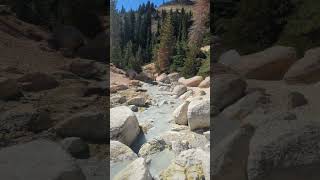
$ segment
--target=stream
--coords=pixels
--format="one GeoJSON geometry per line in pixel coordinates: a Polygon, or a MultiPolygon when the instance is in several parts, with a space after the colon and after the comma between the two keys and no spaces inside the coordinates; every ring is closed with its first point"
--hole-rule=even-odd
{"type": "MultiPolygon", "coordinates": [[[[140,124],[148,122],[152,123],[153,127],[149,129],[146,133],[141,132],[137,139],[131,147],[135,153],[138,153],[142,145],[146,142],[151,140],[167,131],[170,131],[170,124],[169,122],[173,119],[172,115],[173,111],[184,101],[175,98],[168,93],[168,91],[160,91],[158,86],[144,83],[142,88],[147,90],[147,92],[152,99],[152,104],[147,108],[141,111],[135,113],[140,124]]],[[[150,157],[151,161],[149,165],[149,169],[152,176],[157,179],[157,178],[161,171],[167,168],[175,156],[173,152],[167,149],[158,153],[154,154],[150,157]]],[[[120,171],[126,167],[132,161],[124,161],[122,162],[112,163],[110,167],[110,175],[111,179],[120,171]]]]}

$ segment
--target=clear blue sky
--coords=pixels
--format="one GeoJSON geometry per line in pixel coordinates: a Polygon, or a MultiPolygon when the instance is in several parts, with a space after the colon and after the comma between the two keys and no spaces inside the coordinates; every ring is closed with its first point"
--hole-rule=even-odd
{"type": "MultiPolygon", "coordinates": [[[[140,4],[147,3],[148,1],[148,0],[121,0],[117,0],[117,9],[119,9],[120,10],[122,6],[127,10],[131,10],[130,9],[136,10],[138,8],[140,4]]],[[[149,0],[151,2],[152,2],[157,6],[161,5],[164,2],[170,1],[168,0],[149,0]]]]}

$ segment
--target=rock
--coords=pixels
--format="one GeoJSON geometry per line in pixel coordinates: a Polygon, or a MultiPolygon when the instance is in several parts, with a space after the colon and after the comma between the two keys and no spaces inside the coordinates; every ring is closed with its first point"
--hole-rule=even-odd
{"type": "Polygon", "coordinates": [[[62,25],[58,26],[55,26],[57,27],[53,30],[53,34],[52,41],[56,47],[60,49],[70,51],[73,55],[73,51],[74,52],[85,43],[84,36],[79,30],[72,26],[62,25]]]}
{"type": "Polygon", "coordinates": [[[199,128],[206,128],[210,127],[210,100],[208,99],[204,99],[206,100],[192,100],[189,105],[187,113],[188,125],[191,131],[199,128]]]}
{"type": "Polygon", "coordinates": [[[212,81],[212,85],[214,88],[214,92],[211,96],[212,100],[212,108],[217,109],[215,110],[220,111],[229,105],[233,103],[243,96],[245,90],[247,85],[246,82],[236,75],[232,74],[223,74],[215,76],[214,76],[212,81]]]}
{"type": "Polygon", "coordinates": [[[132,80],[136,77],[138,73],[134,70],[133,69],[129,69],[128,71],[127,69],[126,76],[129,77],[130,80],[132,80]]]}
{"type": "Polygon", "coordinates": [[[185,125],[171,124],[171,131],[182,131],[190,129],[188,127],[188,126],[185,125]]]}
{"type": "Polygon", "coordinates": [[[203,133],[207,140],[210,141],[210,131],[207,131],[203,133]]]}
{"type": "Polygon", "coordinates": [[[294,109],[294,108],[308,104],[308,102],[306,98],[305,99],[304,95],[298,92],[290,92],[288,96],[288,108],[290,109],[294,109]]]}
{"type": "Polygon", "coordinates": [[[171,146],[173,141],[184,141],[184,140],[189,142],[189,147],[192,148],[204,148],[204,147],[208,142],[208,141],[203,135],[196,132],[188,131],[182,131],[178,132],[174,131],[169,131],[162,134],[161,134],[159,138],[163,140],[167,146],[168,145],[171,146]]]}
{"type": "Polygon", "coordinates": [[[71,137],[63,139],[61,143],[65,150],[70,153],[73,157],[78,158],[88,158],[89,156],[89,148],[88,144],[84,142],[81,138],[77,137],[71,137]]]}
{"type": "Polygon", "coordinates": [[[22,94],[20,90],[16,81],[12,79],[2,78],[0,78],[0,100],[15,100],[22,96],[22,94]]]}
{"type": "Polygon", "coordinates": [[[152,180],[152,177],[150,173],[144,158],[138,158],[131,163],[124,169],[117,174],[114,178],[114,180],[125,180],[123,179],[130,180],[152,180]]]}
{"type": "Polygon", "coordinates": [[[115,94],[117,95],[112,95],[110,98],[110,103],[113,104],[122,104],[126,102],[127,100],[125,96],[121,96],[120,94],[115,94]]]}
{"type": "Polygon", "coordinates": [[[193,90],[188,90],[188,91],[184,93],[184,94],[179,97],[179,99],[181,99],[185,100],[193,95],[193,90]]]}
{"type": "Polygon", "coordinates": [[[143,132],[143,133],[147,134],[149,130],[150,129],[154,127],[152,123],[148,121],[146,121],[142,123],[141,122],[140,126],[143,132]]]}
{"type": "Polygon", "coordinates": [[[319,74],[320,66],[320,62],[319,64],[320,56],[320,48],[318,47],[314,48],[307,51],[306,52],[303,58],[294,63],[286,73],[284,77],[285,81],[291,84],[296,83],[307,83],[305,84],[314,83],[320,81],[320,72],[319,74]]]}
{"type": "Polygon", "coordinates": [[[44,73],[37,72],[35,73],[26,74],[18,79],[18,81],[21,85],[23,90],[28,91],[38,92],[39,91],[51,89],[56,88],[59,84],[59,82],[53,77],[49,75],[44,73]]]}
{"type": "Polygon", "coordinates": [[[0,15],[4,15],[11,14],[12,13],[11,8],[7,5],[0,5],[0,15]]]}
{"type": "Polygon", "coordinates": [[[125,90],[129,88],[128,86],[123,84],[118,84],[120,85],[111,85],[110,88],[110,93],[115,93],[119,91],[125,90]]]}
{"type": "Polygon", "coordinates": [[[146,98],[141,96],[139,96],[129,99],[127,103],[129,104],[127,105],[134,105],[140,107],[142,107],[146,105],[146,98]]]}
{"type": "Polygon", "coordinates": [[[173,116],[176,124],[183,125],[188,125],[188,120],[187,116],[188,108],[190,102],[189,101],[185,101],[185,102],[181,104],[181,105],[177,107],[173,113],[173,116]]]}
{"type": "Polygon", "coordinates": [[[130,105],[129,108],[134,112],[138,112],[138,107],[134,105],[130,105]]]}
{"type": "Polygon", "coordinates": [[[138,80],[131,80],[130,83],[131,86],[135,86],[140,87],[142,85],[140,81],[138,80]]]}
{"type": "Polygon", "coordinates": [[[96,62],[91,60],[82,59],[78,59],[72,61],[67,68],[68,68],[69,71],[83,78],[92,79],[104,79],[102,78],[106,76],[106,67],[104,64],[96,62]]]}
{"type": "Polygon", "coordinates": [[[210,157],[209,153],[204,151],[200,149],[188,149],[190,150],[183,151],[179,156],[175,158],[168,168],[161,172],[160,177],[160,179],[210,179],[210,157]]]}
{"type": "Polygon", "coordinates": [[[242,75],[249,79],[266,80],[279,80],[283,79],[284,75],[292,64],[297,60],[297,57],[295,49],[291,47],[278,46],[274,46],[263,51],[253,54],[242,56],[240,61],[237,63],[233,63],[230,67],[238,72],[242,75]]]}
{"type": "Polygon", "coordinates": [[[55,179],[64,180],[85,180],[86,178],[79,167],[75,163],[72,157],[67,153],[63,149],[59,144],[50,141],[44,140],[37,140],[25,144],[21,144],[1,149],[0,152],[1,179],[14,180],[27,179],[38,180],[42,180],[46,179],[51,180],[55,179]]]}
{"type": "Polygon", "coordinates": [[[184,140],[185,141],[172,141],[172,149],[175,154],[179,155],[181,152],[189,149],[189,142],[184,140]]]}
{"type": "Polygon", "coordinates": [[[178,82],[179,78],[180,78],[180,74],[178,73],[171,73],[167,75],[167,76],[170,81],[170,83],[177,82],[178,82]]]}
{"type": "Polygon", "coordinates": [[[171,83],[170,82],[170,80],[168,76],[164,73],[162,74],[157,77],[156,76],[156,81],[161,82],[167,84],[171,83]]]}
{"type": "Polygon", "coordinates": [[[82,58],[94,60],[102,62],[107,62],[108,55],[107,52],[109,48],[109,42],[108,44],[109,38],[109,37],[107,33],[105,32],[100,32],[102,33],[98,33],[95,38],[89,41],[88,42],[88,43],[81,47],[77,50],[77,55],[82,58]]]}
{"type": "Polygon", "coordinates": [[[265,97],[263,93],[259,91],[255,91],[245,96],[235,103],[229,106],[223,110],[221,114],[228,119],[233,120],[241,120],[248,116],[251,113],[256,109],[260,107],[263,107],[263,102],[266,101],[267,97],[265,97]]]}
{"type": "Polygon", "coordinates": [[[174,94],[178,97],[179,97],[185,93],[186,91],[187,93],[187,87],[184,85],[179,85],[175,86],[173,90],[173,94],[174,94]]]}
{"type": "Polygon", "coordinates": [[[209,76],[207,77],[200,83],[198,87],[203,88],[209,88],[210,86],[210,77],[209,76]]]}
{"type": "Polygon", "coordinates": [[[120,162],[128,160],[134,160],[138,158],[137,156],[129,147],[122,143],[118,141],[115,141],[111,140],[110,143],[110,159],[112,163],[116,162],[120,162]]]}
{"type": "Polygon", "coordinates": [[[160,86],[159,89],[159,91],[170,91],[170,87],[168,86],[160,86]]]}
{"type": "Polygon", "coordinates": [[[61,122],[57,125],[56,125],[55,129],[58,134],[64,137],[80,137],[85,139],[96,140],[104,140],[107,136],[107,116],[106,112],[80,112],[82,113],[77,113],[61,122]]]}
{"type": "Polygon", "coordinates": [[[315,177],[319,177],[320,173],[317,167],[320,161],[320,148],[319,144],[320,136],[320,126],[319,122],[305,119],[290,120],[290,121],[283,119],[270,119],[260,124],[256,129],[254,135],[251,139],[249,149],[250,152],[247,161],[247,176],[249,180],[268,179],[276,180],[285,179],[318,179],[315,177]]]}
{"type": "Polygon", "coordinates": [[[235,50],[234,49],[230,50],[222,54],[219,59],[218,62],[222,64],[227,66],[231,66],[235,64],[240,62],[241,61],[241,57],[239,53],[235,50]]]}
{"type": "Polygon", "coordinates": [[[152,84],[154,84],[154,77],[151,75],[145,72],[140,72],[140,73],[136,75],[135,79],[140,81],[152,84]]]}
{"type": "Polygon", "coordinates": [[[180,77],[179,82],[180,82],[186,86],[191,87],[196,87],[203,81],[203,77],[201,76],[194,76],[194,77],[187,79],[181,79],[180,77]]]}
{"type": "Polygon", "coordinates": [[[37,133],[48,129],[54,126],[54,121],[51,117],[50,114],[47,109],[38,109],[33,115],[33,117],[30,121],[28,125],[30,130],[37,133]]]}
{"type": "Polygon", "coordinates": [[[144,144],[143,144],[138,153],[140,157],[146,157],[159,152],[164,150],[165,149],[167,145],[165,141],[163,139],[159,138],[155,139],[153,139],[149,141],[144,144]]]}
{"type": "Polygon", "coordinates": [[[110,111],[110,139],[119,141],[129,146],[131,145],[136,138],[140,132],[139,124],[137,119],[135,115],[128,107],[124,106],[118,106],[120,107],[111,108],[110,111]]]}

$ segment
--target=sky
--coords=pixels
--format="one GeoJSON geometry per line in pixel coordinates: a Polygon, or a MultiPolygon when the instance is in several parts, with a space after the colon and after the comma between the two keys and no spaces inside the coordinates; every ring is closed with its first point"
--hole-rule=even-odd
{"type": "MultiPolygon", "coordinates": [[[[118,0],[117,5],[117,9],[119,9],[120,10],[122,6],[127,10],[133,9],[134,10],[138,9],[139,5],[145,3],[147,3],[148,0],[118,0]]],[[[161,5],[163,2],[167,2],[169,0],[149,0],[149,1],[154,3],[157,6],[161,5]]]]}

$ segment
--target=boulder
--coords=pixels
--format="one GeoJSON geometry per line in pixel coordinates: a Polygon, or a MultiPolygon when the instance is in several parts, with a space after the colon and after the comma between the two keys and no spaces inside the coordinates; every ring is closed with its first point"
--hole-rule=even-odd
{"type": "Polygon", "coordinates": [[[192,100],[189,105],[187,113],[188,125],[191,130],[194,130],[200,128],[209,128],[210,126],[210,101],[209,99],[206,99],[202,100],[192,100]]]}
{"type": "Polygon", "coordinates": [[[172,141],[172,151],[177,155],[179,155],[181,152],[189,149],[189,142],[185,140],[181,141],[172,141]]]}
{"type": "Polygon", "coordinates": [[[189,103],[190,103],[189,101],[185,101],[185,102],[181,104],[181,105],[177,107],[173,113],[173,116],[176,124],[183,125],[188,125],[188,121],[187,116],[189,103]]]}
{"type": "Polygon", "coordinates": [[[186,91],[187,93],[187,87],[184,85],[179,85],[175,86],[173,90],[173,94],[174,94],[178,97],[179,97],[185,93],[186,91]]]}
{"type": "Polygon", "coordinates": [[[135,86],[140,87],[142,85],[140,81],[138,80],[131,80],[130,83],[131,86],[135,86]]]}
{"type": "Polygon", "coordinates": [[[255,91],[251,93],[250,93],[242,98],[240,100],[224,109],[221,114],[228,119],[233,120],[238,120],[240,121],[246,117],[256,109],[263,106],[268,100],[266,96],[260,91],[255,91]]]}
{"type": "Polygon", "coordinates": [[[53,77],[49,75],[44,73],[36,72],[37,73],[32,73],[26,74],[19,78],[18,81],[24,91],[38,92],[39,91],[51,89],[56,88],[59,84],[59,82],[53,77]]]}
{"type": "Polygon", "coordinates": [[[70,137],[63,139],[61,142],[62,145],[65,150],[70,153],[73,157],[78,158],[88,158],[89,156],[89,148],[88,144],[84,142],[81,138],[77,137],[70,137]]]}
{"type": "Polygon", "coordinates": [[[171,73],[167,75],[167,76],[170,81],[170,83],[177,82],[178,82],[179,78],[180,78],[180,74],[178,73],[171,73]]]}
{"type": "Polygon", "coordinates": [[[152,180],[152,177],[150,173],[147,165],[144,158],[138,158],[131,163],[125,168],[117,174],[114,178],[114,180],[125,180],[123,179],[130,180],[152,180]]]}
{"type": "Polygon", "coordinates": [[[212,100],[212,108],[217,109],[215,110],[220,111],[231,104],[235,102],[242,97],[245,91],[247,85],[245,81],[240,78],[239,76],[232,74],[222,74],[220,75],[214,76],[212,81],[212,85],[214,88],[214,92],[211,96],[212,100]]]}
{"type": "Polygon", "coordinates": [[[115,93],[119,91],[125,90],[129,88],[127,85],[122,84],[119,84],[115,85],[111,85],[110,88],[110,93],[115,93]]]}
{"type": "Polygon", "coordinates": [[[183,151],[180,155],[175,158],[168,168],[161,172],[160,177],[160,179],[210,179],[210,154],[200,149],[188,149],[190,150],[183,151]]]}
{"type": "Polygon", "coordinates": [[[200,83],[198,87],[203,88],[209,88],[210,86],[210,77],[209,76],[207,77],[200,83]]]}
{"type": "Polygon", "coordinates": [[[134,112],[138,112],[138,107],[134,105],[130,105],[129,108],[134,112]]]}
{"type": "Polygon", "coordinates": [[[62,180],[85,180],[86,178],[80,168],[76,164],[71,156],[58,144],[50,141],[44,140],[36,140],[25,144],[21,144],[1,149],[0,152],[1,179],[14,180],[28,179],[37,180],[42,180],[46,179],[51,180],[57,179],[62,180]]]}
{"type": "Polygon", "coordinates": [[[85,139],[96,140],[104,140],[107,136],[107,116],[106,112],[82,112],[80,113],[74,114],[74,115],[68,118],[67,118],[58,124],[56,125],[55,129],[58,134],[64,137],[80,137],[85,139]]]}
{"type": "Polygon", "coordinates": [[[115,141],[111,140],[110,143],[110,159],[112,163],[117,162],[119,162],[127,160],[133,160],[138,158],[137,156],[129,147],[122,143],[118,141],[115,141]]]}
{"type": "Polygon", "coordinates": [[[318,46],[317,48],[311,49],[307,51],[306,52],[303,58],[294,63],[286,73],[284,77],[285,81],[291,84],[296,83],[307,83],[305,84],[314,83],[320,81],[320,72],[319,74],[320,66],[320,49],[318,46]]]}
{"type": "Polygon", "coordinates": [[[91,60],[81,59],[76,59],[78,60],[73,60],[69,65],[68,70],[73,73],[83,78],[92,79],[104,79],[102,78],[106,76],[106,69],[107,67],[101,63],[96,62],[91,60]]]}
{"type": "Polygon", "coordinates": [[[112,140],[116,140],[125,144],[129,146],[132,144],[140,132],[139,124],[137,119],[134,113],[128,107],[124,106],[118,106],[120,107],[111,108],[110,111],[110,139],[112,140]]]}
{"type": "Polygon", "coordinates": [[[136,96],[138,97],[134,97],[128,100],[127,103],[129,105],[134,105],[140,107],[142,107],[146,105],[146,98],[141,96],[136,96]]]}
{"type": "Polygon", "coordinates": [[[308,104],[308,100],[306,99],[304,95],[298,92],[290,92],[288,96],[288,108],[290,109],[294,109],[294,108],[308,104]]]}
{"type": "Polygon", "coordinates": [[[22,94],[20,90],[16,81],[12,79],[2,78],[0,78],[0,100],[13,100],[17,99],[22,96],[22,94]]]}
{"type": "Polygon", "coordinates": [[[159,138],[155,139],[153,139],[149,141],[142,145],[142,146],[139,151],[139,156],[142,157],[146,157],[159,152],[164,150],[165,149],[167,145],[165,141],[163,139],[159,138]]]}
{"type": "Polygon", "coordinates": [[[170,80],[167,74],[164,73],[162,74],[157,77],[156,76],[156,81],[168,84],[170,83],[170,80]]]}
{"type": "Polygon", "coordinates": [[[289,68],[297,59],[297,57],[295,49],[291,47],[278,46],[274,46],[263,51],[253,54],[242,56],[240,61],[237,63],[233,63],[228,67],[230,67],[238,72],[242,75],[249,79],[266,80],[281,80],[289,68]]]}
{"type": "Polygon", "coordinates": [[[126,71],[126,76],[129,77],[130,81],[131,80],[135,79],[138,73],[134,70],[132,69],[130,69],[126,71]]]}
{"type": "Polygon", "coordinates": [[[218,62],[222,64],[227,66],[231,66],[240,62],[241,61],[241,57],[239,53],[235,50],[233,49],[231,50],[230,50],[222,54],[219,59],[218,62]]]}
{"type": "Polygon", "coordinates": [[[186,86],[191,87],[196,87],[203,81],[203,77],[201,76],[194,76],[194,77],[187,79],[181,79],[180,77],[179,82],[180,82],[186,86]]]}

